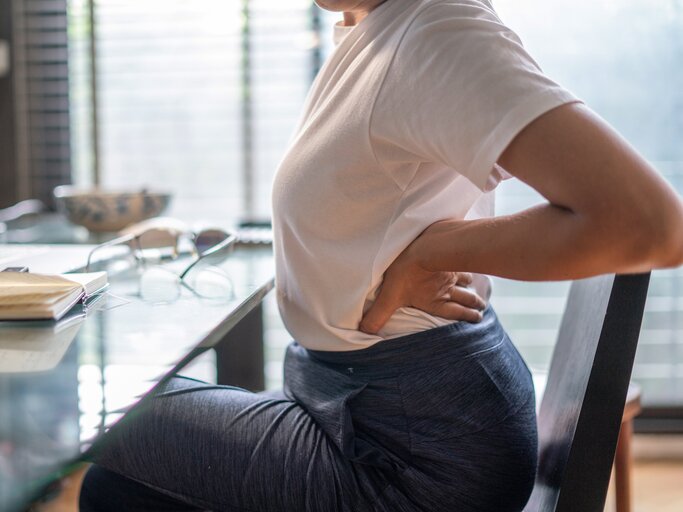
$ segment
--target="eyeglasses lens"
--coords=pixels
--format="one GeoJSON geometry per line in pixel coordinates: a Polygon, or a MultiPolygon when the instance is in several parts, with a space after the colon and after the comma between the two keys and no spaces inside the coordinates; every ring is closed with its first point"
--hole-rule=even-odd
{"type": "Polygon", "coordinates": [[[209,267],[207,268],[195,268],[190,272],[186,278],[188,284],[199,297],[210,299],[232,300],[234,297],[234,286],[232,281],[227,273],[221,269],[216,267],[209,267]]]}
{"type": "Polygon", "coordinates": [[[164,268],[154,266],[147,269],[141,274],[139,283],[140,285],[140,295],[143,300],[153,303],[170,303],[176,301],[180,296],[180,280],[178,276],[164,268]]]}
{"type": "Polygon", "coordinates": [[[120,273],[134,267],[136,261],[133,251],[129,245],[123,243],[111,245],[101,245],[94,248],[89,255],[89,264],[85,271],[105,271],[112,275],[120,273]]]}
{"type": "Polygon", "coordinates": [[[218,229],[207,229],[209,230],[204,230],[197,234],[194,241],[195,245],[200,256],[227,239],[230,235],[226,232],[218,229]]]}
{"type": "Polygon", "coordinates": [[[136,238],[133,247],[140,252],[140,256],[144,259],[154,259],[158,260],[177,257],[178,234],[162,229],[152,229],[143,233],[136,238]]]}

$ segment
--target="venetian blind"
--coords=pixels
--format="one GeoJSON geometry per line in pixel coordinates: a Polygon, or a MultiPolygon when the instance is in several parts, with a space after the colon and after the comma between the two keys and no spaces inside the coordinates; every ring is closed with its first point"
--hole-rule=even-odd
{"type": "MultiPolygon", "coordinates": [[[[270,182],[292,132],[321,54],[315,23],[319,11],[310,1],[244,0],[145,0],[100,0],[95,3],[94,30],[95,35],[100,174],[103,185],[110,187],[162,186],[175,194],[171,214],[190,219],[207,218],[229,222],[244,216],[262,218],[270,215],[270,182]]],[[[87,0],[71,0],[74,29],[72,35],[74,109],[77,155],[76,176],[84,184],[92,180],[92,143],[87,137],[90,127],[88,48],[87,0]]]]}
{"type": "MultiPolygon", "coordinates": [[[[331,49],[330,26],[340,15],[321,12],[308,0],[193,0],[98,0],[95,21],[99,91],[102,182],[109,186],[162,185],[176,193],[172,214],[190,219],[202,217],[231,220],[245,215],[268,216],[271,178],[297,121],[304,95],[320,62],[331,49]]],[[[573,91],[619,130],[682,192],[683,165],[683,73],[679,64],[683,58],[683,9],[681,0],[553,0],[500,0],[493,2],[504,21],[519,33],[528,49],[549,75],[573,91]]],[[[634,375],[644,389],[644,404],[650,408],[673,407],[683,412],[683,370],[681,274],[678,270],[654,272],[634,375]]],[[[532,368],[548,367],[569,283],[525,283],[495,279],[493,303],[516,344],[532,368]]],[[[72,110],[75,172],[79,182],[88,182],[91,162],[88,143],[88,66],[82,63],[87,54],[86,0],[71,0],[72,110]]],[[[517,211],[542,199],[519,182],[510,181],[498,190],[498,213],[517,211]]],[[[272,310],[268,318],[272,384],[278,382],[279,354],[289,338],[272,310]]]]}
{"type": "MultiPolygon", "coordinates": [[[[495,5],[503,20],[520,34],[525,45],[546,73],[574,92],[625,136],[679,192],[683,193],[683,73],[680,63],[683,56],[683,2],[664,0],[579,0],[522,0],[508,1],[498,0],[495,5]]],[[[646,416],[683,417],[683,273],[679,270],[662,270],[653,272],[633,376],[642,387],[646,416]]],[[[493,304],[530,365],[541,368],[548,366],[567,291],[567,283],[524,283],[496,279],[493,304]]],[[[499,188],[497,213],[508,213],[542,200],[537,194],[518,182],[510,181],[499,188]]],[[[647,422],[651,428],[658,428],[654,422],[647,422]]]]}
{"type": "Polygon", "coordinates": [[[12,4],[14,36],[12,40],[15,111],[16,122],[15,127],[18,184],[17,189],[19,198],[34,197],[52,203],[52,188],[71,180],[70,140],[68,46],[67,27],[67,0],[15,0],[12,4]]]}

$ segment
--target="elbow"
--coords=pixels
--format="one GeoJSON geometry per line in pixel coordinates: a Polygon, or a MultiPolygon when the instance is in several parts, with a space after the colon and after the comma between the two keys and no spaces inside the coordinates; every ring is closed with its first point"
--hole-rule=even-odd
{"type": "Polygon", "coordinates": [[[653,269],[658,268],[675,268],[683,265],[683,206],[677,197],[660,205],[656,210],[642,216],[638,227],[639,236],[635,237],[632,253],[637,260],[637,266],[653,269]]]}
{"type": "Polygon", "coordinates": [[[659,259],[656,263],[655,268],[675,268],[683,265],[683,217],[676,220],[676,227],[675,232],[673,229],[665,233],[662,237],[660,243],[660,252],[658,255],[659,259]]]}

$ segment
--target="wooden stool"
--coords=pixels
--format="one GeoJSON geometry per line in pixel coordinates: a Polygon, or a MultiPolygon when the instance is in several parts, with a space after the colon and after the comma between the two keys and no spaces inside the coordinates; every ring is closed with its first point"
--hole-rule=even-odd
{"type": "Polygon", "coordinates": [[[633,464],[632,455],[633,420],[641,411],[641,388],[632,382],[629,386],[615,455],[614,466],[616,501],[616,512],[632,512],[631,488],[631,477],[633,464]]]}

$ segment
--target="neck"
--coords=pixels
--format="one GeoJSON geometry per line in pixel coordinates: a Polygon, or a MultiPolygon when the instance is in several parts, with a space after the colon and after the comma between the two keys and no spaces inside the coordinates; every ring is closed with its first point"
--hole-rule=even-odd
{"type": "Polygon", "coordinates": [[[360,2],[358,7],[352,11],[343,11],[343,20],[345,26],[352,26],[358,24],[370,12],[381,4],[387,0],[366,0],[360,2]]]}
{"type": "Polygon", "coordinates": [[[358,24],[367,14],[367,12],[362,13],[358,11],[344,11],[343,16],[344,26],[353,26],[358,24]]]}

